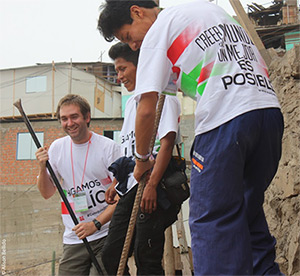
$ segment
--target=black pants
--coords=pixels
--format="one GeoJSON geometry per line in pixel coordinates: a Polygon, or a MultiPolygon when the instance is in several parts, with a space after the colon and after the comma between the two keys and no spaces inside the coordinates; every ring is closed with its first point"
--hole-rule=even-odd
{"type": "MultiPolygon", "coordinates": [[[[136,224],[135,232],[133,237],[129,257],[134,250],[134,255],[137,268],[137,275],[164,275],[161,262],[163,256],[164,240],[165,242],[164,233],[166,228],[176,221],[178,212],[180,208],[177,206],[171,206],[168,210],[164,210],[158,207],[156,211],[151,214],[146,214],[139,211],[136,224]]],[[[137,184],[132,190],[120,199],[116,208],[110,224],[109,231],[103,250],[102,261],[109,275],[116,275],[118,268],[123,247],[131,214],[132,209],[137,189],[137,184]]],[[[124,273],[124,275],[129,275],[128,267],[126,266],[124,273]]]]}

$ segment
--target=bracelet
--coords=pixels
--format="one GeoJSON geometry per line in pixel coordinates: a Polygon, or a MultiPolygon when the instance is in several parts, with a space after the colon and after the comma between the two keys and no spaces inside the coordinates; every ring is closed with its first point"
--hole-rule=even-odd
{"type": "Polygon", "coordinates": [[[151,156],[151,153],[149,153],[145,155],[141,155],[139,154],[135,151],[134,155],[137,161],[144,162],[148,161],[150,156],[151,156]]]}

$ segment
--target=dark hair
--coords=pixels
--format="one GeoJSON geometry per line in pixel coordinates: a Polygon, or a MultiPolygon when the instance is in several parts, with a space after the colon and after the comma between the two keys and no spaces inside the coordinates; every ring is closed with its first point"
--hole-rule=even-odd
{"type": "Polygon", "coordinates": [[[109,51],[109,56],[112,60],[116,60],[118,58],[122,58],[129,62],[131,62],[137,67],[139,52],[139,48],[137,51],[133,51],[129,46],[128,44],[120,42],[118,42],[118,43],[112,46],[109,51]]]}
{"type": "Polygon", "coordinates": [[[106,0],[106,3],[100,6],[100,10],[102,10],[99,17],[98,24],[98,29],[103,36],[105,40],[109,42],[113,41],[115,37],[114,33],[120,29],[123,25],[132,23],[132,20],[130,12],[130,6],[136,5],[140,7],[149,8],[153,8],[159,6],[152,0],[134,0],[130,1],[122,0],[106,0]]]}
{"type": "MultiPolygon", "coordinates": [[[[59,102],[57,108],[56,114],[59,121],[60,121],[60,110],[63,105],[71,105],[69,104],[77,105],[79,108],[85,120],[90,112],[90,106],[87,100],[84,98],[78,95],[72,94],[68,94],[62,98],[59,102]]],[[[87,125],[88,125],[89,128],[89,122],[87,125]]]]}

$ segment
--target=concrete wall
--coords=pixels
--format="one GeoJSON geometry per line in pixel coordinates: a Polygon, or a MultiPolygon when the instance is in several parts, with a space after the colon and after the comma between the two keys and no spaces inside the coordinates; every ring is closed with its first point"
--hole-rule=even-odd
{"type": "Polygon", "coordinates": [[[27,115],[34,114],[40,114],[56,112],[57,105],[60,99],[68,93],[79,94],[87,99],[91,106],[92,117],[121,117],[121,98],[120,87],[109,83],[103,79],[97,78],[94,75],[74,67],[72,69],[72,81],[70,78],[70,68],[68,64],[56,64],[54,74],[50,64],[28,67],[4,70],[0,70],[1,87],[0,94],[0,117],[15,116],[19,116],[19,111],[12,105],[16,100],[21,98],[24,109],[27,115]],[[36,76],[45,76],[47,80],[46,91],[42,92],[26,93],[26,78],[36,76]],[[103,92],[105,101],[103,110],[99,110],[95,104],[96,82],[103,92]]]}
{"type": "Polygon", "coordinates": [[[194,138],[194,115],[181,115],[180,120],[180,132],[183,144],[184,144],[184,156],[183,156],[186,160],[190,160],[190,150],[192,146],[194,138]]]}
{"type": "Polygon", "coordinates": [[[6,264],[5,271],[7,272],[16,270],[52,260],[53,250],[59,258],[62,251],[62,236],[64,228],[61,220],[60,211],[60,201],[58,193],[49,200],[44,200],[40,195],[35,184],[27,185],[18,184],[16,185],[9,185],[1,186],[1,241],[5,240],[6,248],[6,264]]]}

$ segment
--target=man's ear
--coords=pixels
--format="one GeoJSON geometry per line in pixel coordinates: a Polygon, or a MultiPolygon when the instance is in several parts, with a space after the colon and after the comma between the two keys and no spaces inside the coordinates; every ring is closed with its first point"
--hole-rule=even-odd
{"type": "Polygon", "coordinates": [[[144,17],[144,12],[142,8],[136,5],[132,5],[130,8],[130,11],[131,17],[133,20],[136,19],[140,19],[144,17]]]}
{"type": "Polygon", "coordinates": [[[85,121],[86,119],[87,123],[90,123],[91,119],[91,114],[89,111],[86,115],[85,121]]]}

